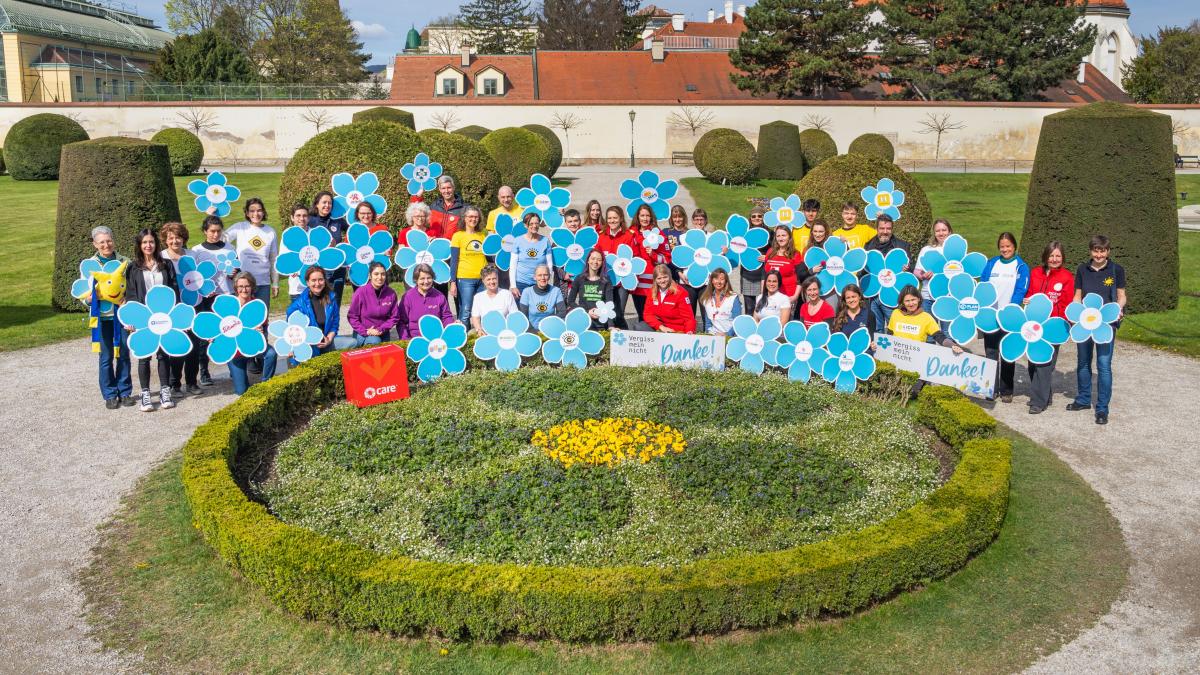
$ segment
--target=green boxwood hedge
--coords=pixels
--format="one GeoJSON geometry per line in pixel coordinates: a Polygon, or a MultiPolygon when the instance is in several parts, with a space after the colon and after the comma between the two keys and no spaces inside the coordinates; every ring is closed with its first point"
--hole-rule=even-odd
{"type": "Polygon", "coordinates": [[[61,149],[65,144],[89,140],[89,135],[79,123],[62,115],[47,113],[40,113],[21,119],[10,128],[3,142],[4,161],[8,171],[14,180],[54,180],[59,178],[61,149]]]}
{"type": "MultiPolygon", "coordinates": [[[[485,214],[497,205],[496,194],[501,184],[501,173],[494,160],[481,143],[460,135],[442,133],[423,136],[426,150],[432,160],[442,164],[444,173],[454,178],[456,186],[466,203],[479,207],[485,214]]],[[[430,191],[425,196],[430,202],[441,197],[436,191],[430,191]]]]}
{"type": "Polygon", "coordinates": [[[507,185],[516,190],[528,185],[532,175],[539,173],[548,175],[551,164],[551,152],[545,141],[537,134],[524,128],[514,127],[500,128],[488,134],[480,141],[499,167],[503,186],[507,185]]]}
{"type": "Polygon", "coordinates": [[[410,129],[415,130],[415,122],[414,115],[410,112],[395,108],[384,106],[378,106],[356,112],[352,116],[352,122],[381,121],[387,121],[405,126],[410,129]]]}
{"type": "Polygon", "coordinates": [[[861,154],[876,157],[889,162],[895,162],[895,150],[890,140],[881,134],[873,133],[866,133],[853,140],[848,149],[848,154],[861,154]]]}
{"type": "Polygon", "coordinates": [[[693,163],[699,168],[705,151],[709,144],[719,138],[736,136],[741,137],[742,135],[737,130],[726,128],[714,128],[704,133],[696,143],[693,149],[693,163]]]}
{"type": "Polygon", "coordinates": [[[753,145],[741,135],[737,134],[718,137],[707,144],[701,161],[696,165],[699,172],[711,182],[722,184],[744,184],[753,182],[758,173],[758,157],[753,145]]]}
{"type": "Polygon", "coordinates": [[[859,222],[865,222],[865,205],[861,198],[862,187],[877,185],[882,178],[891,178],[898,189],[905,193],[905,203],[899,207],[902,217],[895,222],[896,235],[911,244],[914,254],[930,238],[932,230],[932,210],[925,192],[918,182],[899,167],[879,158],[856,154],[846,154],[827,160],[815,169],[809,171],[792,191],[803,199],[816,198],[823,204],[820,215],[835,230],[841,223],[841,207],[844,202],[849,201],[859,206],[859,222]]]}
{"type": "Polygon", "coordinates": [[[4,148],[0,147],[0,175],[3,175],[5,173],[6,169],[3,156],[3,149],[4,148]]]}
{"type": "Polygon", "coordinates": [[[204,155],[204,148],[199,138],[189,130],[178,128],[167,128],[158,132],[151,137],[151,142],[167,145],[173,175],[184,176],[194,174],[202,163],[204,155]]]}
{"type": "Polygon", "coordinates": [[[493,130],[477,125],[470,125],[455,130],[451,133],[462,135],[477,141],[482,141],[483,138],[489,134],[493,130]]]}
{"type": "Polygon", "coordinates": [[[837,146],[831,135],[822,130],[810,128],[800,132],[800,141],[805,163],[805,173],[810,172],[827,160],[838,155],[837,146]]]}
{"type": "Polygon", "coordinates": [[[563,160],[563,147],[561,142],[555,132],[548,127],[537,124],[528,124],[521,127],[537,134],[546,144],[550,154],[550,166],[548,176],[552,176],[556,174],[563,160]]]}
{"type": "MultiPolygon", "coordinates": [[[[240,454],[289,425],[304,421],[318,407],[343,396],[339,353],[319,357],[249,391],[197,429],[185,447],[182,479],[196,527],[224,560],[286,610],[310,618],[405,635],[432,633],[458,639],[492,640],[513,636],[570,640],[664,640],[852,612],[955,571],[996,536],[1007,509],[1010,466],[1010,443],[1000,437],[970,437],[957,448],[962,457],[952,477],[925,501],[880,524],[814,544],[773,552],[702,561],[674,568],[634,567],[601,568],[439,563],[385,555],[282,523],[241,491],[231,470],[240,454]]],[[[947,412],[938,430],[950,439],[972,436],[956,428],[954,399],[932,387],[919,406],[941,405],[947,412]]]]}
{"type": "Polygon", "coordinates": [[[800,134],[798,126],[784,121],[777,121],[760,126],[757,149],[759,166],[758,175],[759,179],[775,179],[798,180],[804,176],[804,160],[800,142],[800,134]]]}
{"type": "Polygon", "coordinates": [[[418,132],[418,136],[427,141],[430,138],[438,136],[447,135],[450,133],[442,129],[434,128],[427,128],[429,129],[424,129],[418,132]]]}

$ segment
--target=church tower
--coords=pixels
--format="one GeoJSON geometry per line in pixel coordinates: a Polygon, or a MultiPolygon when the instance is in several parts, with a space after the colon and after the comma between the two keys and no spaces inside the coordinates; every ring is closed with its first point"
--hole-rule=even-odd
{"type": "Polygon", "coordinates": [[[1097,27],[1097,39],[1092,51],[1087,60],[1115,84],[1121,87],[1122,69],[1137,56],[1137,42],[1129,26],[1130,11],[1125,0],[1085,0],[1087,4],[1083,21],[1097,27]]]}

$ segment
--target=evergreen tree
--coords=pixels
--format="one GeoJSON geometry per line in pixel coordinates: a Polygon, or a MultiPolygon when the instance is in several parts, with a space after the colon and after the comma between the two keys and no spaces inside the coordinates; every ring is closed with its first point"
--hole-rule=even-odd
{"type": "Polygon", "coordinates": [[[179,84],[207,82],[252,82],[258,78],[255,66],[240,49],[229,42],[217,30],[209,28],[194,35],[183,35],[166,44],[159,52],[158,59],[152,66],[152,74],[164,81],[179,84]]]}
{"type": "Polygon", "coordinates": [[[621,0],[544,0],[541,15],[538,21],[538,46],[543,49],[568,50],[606,50],[619,48],[627,16],[621,0]]]}
{"type": "Polygon", "coordinates": [[[474,0],[460,7],[460,22],[469,34],[477,52],[484,54],[518,53],[528,51],[535,42],[535,37],[529,29],[534,23],[534,16],[530,9],[529,0],[474,0]]]}
{"type": "Polygon", "coordinates": [[[1160,28],[1157,37],[1145,37],[1141,39],[1141,54],[1126,66],[1123,72],[1122,84],[1127,93],[1140,103],[1169,104],[1200,104],[1200,21],[1195,21],[1186,29],[1176,27],[1160,28]]]}
{"type": "Polygon", "coordinates": [[[619,0],[625,15],[621,32],[618,36],[616,49],[628,49],[632,47],[641,39],[641,35],[649,19],[649,14],[639,13],[641,0],[619,0]]]}
{"type": "Polygon", "coordinates": [[[339,84],[360,82],[367,78],[365,65],[370,56],[362,53],[363,43],[359,42],[350,22],[335,0],[302,0],[295,16],[282,15],[274,19],[273,34],[259,41],[256,50],[271,81],[282,83],[321,84],[339,84]]]}
{"type": "Polygon", "coordinates": [[[1095,42],[1095,27],[1080,22],[1084,5],[1074,0],[890,0],[879,5],[885,20],[874,31],[882,46],[881,63],[889,68],[892,81],[907,86],[907,97],[934,100],[1015,101],[1035,99],[1039,92],[1071,76],[1095,42]]]}
{"type": "Polygon", "coordinates": [[[732,81],[738,88],[758,95],[770,93],[780,98],[805,97],[821,97],[828,89],[847,90],[865,84],[865,72],[869,65],[864,53],[869,41],[866,8],[844,0],[760,0],[747,9],[745,20],[747,29],[739,39],[738,48],[729,54],[732,64],[742,72],[731,74],[732,81]]]}

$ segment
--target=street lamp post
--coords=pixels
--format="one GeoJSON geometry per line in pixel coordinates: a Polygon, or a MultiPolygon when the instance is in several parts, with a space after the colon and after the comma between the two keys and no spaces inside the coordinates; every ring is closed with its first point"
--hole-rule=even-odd
{"type": "Polygon", "coordinates": [[[630,110],[628,114],[629,116],[631,127],[630,165],[630,168],[635,168],[634,138],[634,122],[636,115],[636,111],[630,110]]]}

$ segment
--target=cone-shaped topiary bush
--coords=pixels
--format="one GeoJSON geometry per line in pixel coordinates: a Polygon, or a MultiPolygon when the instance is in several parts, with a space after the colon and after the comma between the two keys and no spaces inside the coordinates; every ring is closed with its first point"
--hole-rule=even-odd
{"type": "Polygon", "coordinates": [[[1061,241],[1070,270],[1089,259],[1089,239],[1097,233],[1110,237],[1112,247],[1111,258],[1126,268],[1128,309],[1135,312],[1160,311],[1176,308],[1179,292],[1179,236],[1176,204],[1171,120],[1169,116],[1121,104],[1104,101],[1044,117],[1029,189],[1022,243],[1025,260],[1036,261],[1048,240],[1061,241]]]}
{"type": "Polygon", "coordinates": [[[550,153],[550,171],[546,176],[552,176],[556,174],[562,162],[563,156],[563,147],[555,132],[546,126],[535,124],[529,124],[522,127],[539,135],[545,142],[550,153]]]}
{"type": "Polygon", "coordinates": [[[40,113],[22,119],[11,127],[4,141],[3,151],[6,167],[14,180],[53,180],[59,178],[61,148],[66,144],[88,140],[89,136],[79,123],[65,116],[48,113],[40,113]]]}
{"type": "Polygon", "coordinates": [[[841,222],[841,208],[843,203],[849,201],[859,206],[859,222],[865,222],[865,204],[860,193],[865,186],[876,186],[882,178],[892,178],[897,189],[905,193],[905,203],[898,208],[902,217],[895,222],[895,235],[911,244],[914,255],[931,235],[932,214],[928,199],[924,191],[916,181],[896,165],[878,158],[849,153],[831,158],[806,174],[793,191],[803,199],[816,198],[823,204],[820,214],[833,231],[841,222]]]}
{"type": "Polygon", "coordinates": [[[777,121],[760,126],[757,151],[759,166],[758,177],[762,179],[779,179],[798,180],[804,176],[804,160],[800,143],[800,134],[798,126],[782,121],[777,121]]]}
{"type": "Polygon", "coordinates": [[[400,109],[383,106],[377,106],[357,112],[352,115],[352,122],[382,121],[386,121],[400,124],[409,128],[415,130],[415,121],[412,113],[400,109]]]}
{"type": "Polygon", "coordinates": [[[496,162],[501,174],[502,184],[511,186],[515,190],[528,185],[531,176],[536,173],[548,174],[550,167],[550,151],[545,142],[539,135],[526,129],[515,127],[506,127],[490,133],[480,142],[496,162]]]}
{"type": "Polygon", "coordinates": [[[697,167],[701,174],[711,182],[723,184],[742,184],[753,182],[758,173],[758,158],[753,145],[741,135],[723,135],[709,142],[705,149],[703,158],[697,167]]]}
{"type": "Polygon", "coordinates": [[[741,136],[740,132],[727,128],[716,128],[705,132],[696,143],[693,150],[693,162],[698,167],[700,166],[705,148],[713,141],[719,138],[729,136],[741,136]]]}
{"type": "Polygon", "coordinates": [[[479,142],[493,130],[477,125],[470,125],[453,131],[452,133],[466,136],[479,142]]]}
{"type": "Polygon", "coordinates": [[[0,175],[3,175],[5,173],[6,169],[3,157],[3,149],[4,148],[0,147],[0,175]]]}
{"type": "MultiPolygon", "coordinates": [[[[424,138],[426,150],[432,161],[439,162],[443,168],[444,175],[450,175],[455,181],[456,187],[465,202],[476,206],[483,210],[485,218],[488,210],[496,207],[496,193],[501,184],[501,173],[494,160],[481,143],[460,135],[441,133],[424,138]]],[[[436,191],[431,191],[424,196],[429,201],[440,198],[436,191]]]]}
{"type": "Polygon", "coordinates": [[[167,145],[173,174],[177,176],[190,175],[195,173],[202,162],[204,155],[204,148],[199,138],[188,130],[177,128],[168,128],[160,131],[151,137],[151,142],[167,145]]]}
{"type": "Polygon", "coordinates": [[[79,275],[79,262],[95,253],[90,234],[94,227],[104,225],[112,229],[117,250],[127,256],[133,257],[135,233],[144,228],[156,229],[165,222],[181,220],[167,146],[142,140],[119,137],[110,137],[69,144],[62,148],[63,165],[59,183],[55,248],[55,261],[52,282],[52,305],[61,310],[84,311],[83,305],[70,295],[70,287],[79,275]]]}
{"type": "Polygon", "coordinates": [[[800,133],[800,142],[805,161],[804,171],[809,172],[828,159],[837,156],[838,152],[836,143],[827,132],[817,129],[806,129],[800,133]]]}
{"type": "Polygon", "coordinates": [[[426,148],[416,132],[396,123],[376,120],[334,127],[311,138],[297,151],[287,166],[280,183],[279,207],[286,211],[295,203],[310,203],[318,191],[330,190],[331,178],[335,173],[346,171],[356,175],[368,171],[374,171],[381,182],[377,192],[388,202],[388,212],[379,219],[386,224],[399,223],[410,196],[407,190],[407,181],[399,174],[402,167],[426,148]]]}
{"type": "Polygon", "coordinates": [[[860,136],[851,143],[848,149],[848,154],[858,154],[876,157],[889,162],[895,162],[895,151],[891,142],[884,135],[873,133],[868,133],[860,136]]]}

